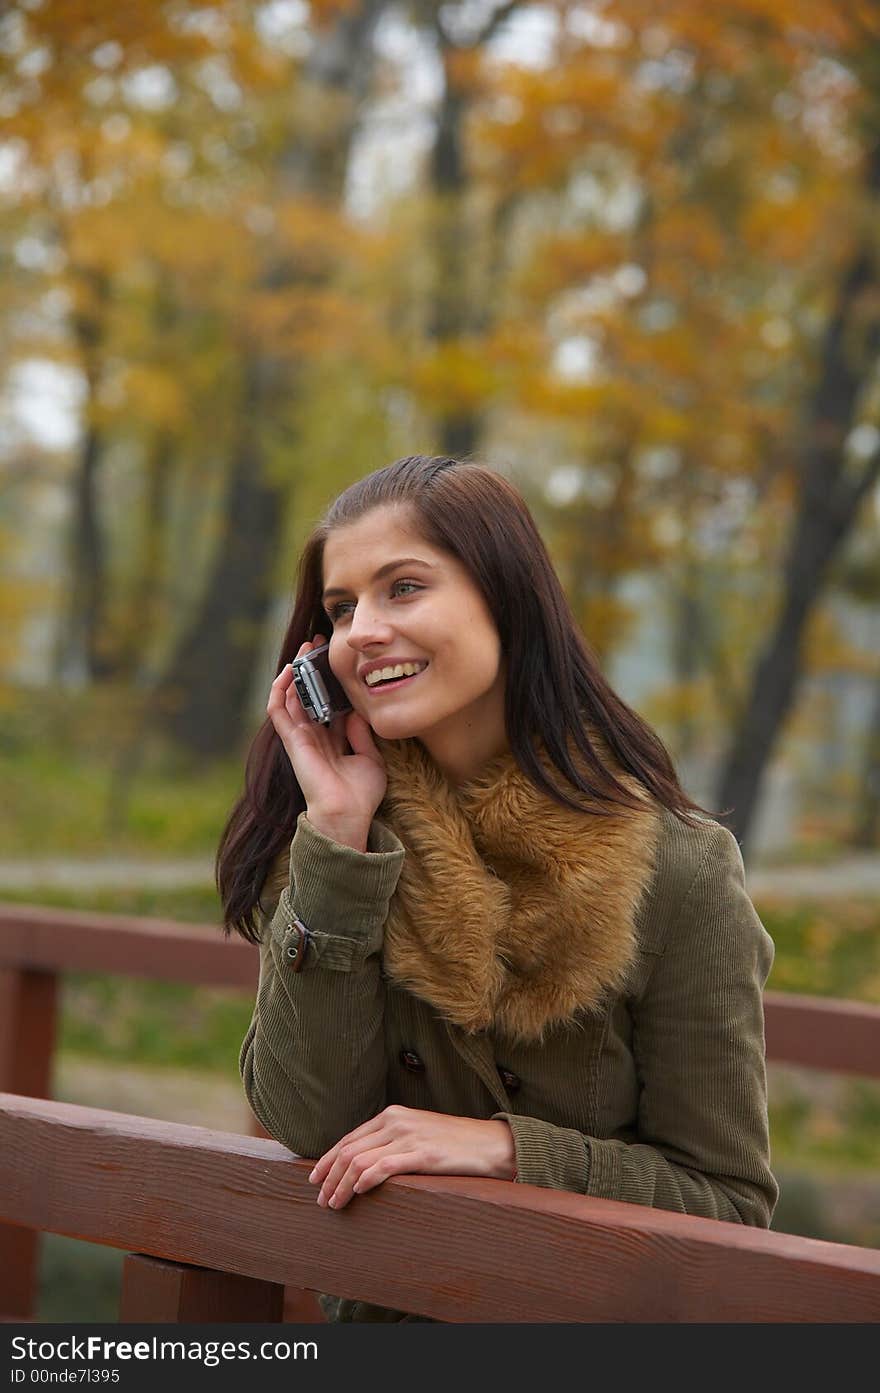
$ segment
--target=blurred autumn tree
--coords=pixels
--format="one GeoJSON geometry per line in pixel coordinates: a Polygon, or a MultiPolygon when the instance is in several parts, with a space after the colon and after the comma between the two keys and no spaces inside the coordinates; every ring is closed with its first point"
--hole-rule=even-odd
{"type": "Polygon", "coordinates": [[[333,490],[393,455],[430,447],[509,460],[539,515],[587,637],[607,661],[639,630],[630,581],[648,576],[671,616],[671,683],[659,712],[673,731],[676,757],[703,754],[730,735],[716,801],[745,840],[762,781],[805,673],[851,657],[828,653],[822,606],[878,474],[876,238],[879,6],[826,0],[592,0],[519,3],[358,0],[172,3],[125,14],[109,3],[19,3],[0,20],[6,129],[1,233],[18,258],[0,303],[13,361],[38,356],[73,364],[83,385],[82,436],[72,474],[71,552],[56,671],[140,693],[140,710],[184,748],[206,757],[236,750],[248,732],[253,683],[277,591],[287,591],[300,538],[333,490]]]}
{"type": "Polygon", "coordinates": [[[482,134],[496,157],[495,178],[507,201],[517,185],[531,190],[545,217],[530,224],[530,249],[516,267],[523,337],[538,349],[518,383],[518,401],[555,424],[567,422],[571,459],[583,450],[581,493],[587,504],[573,525],[570,488],[562,534],[587,633],[602,642],[624,619],[612,585],[630,571],[666,567],[678,613],[675,653],[685,704],[678,753],[685,753],[693,731],[686,697],[710,674],[733,736],[715,800],[741,840],[748,836],[764,771],[790,712],[804,665],[804,641],[827,582],[829,566],[853,532],[880,471],[880,436],[875,428],[878,307],[876,249],[879,8],[736,0],[713,7],[621,0],[601,7],[560,4],[551,60],[532,73],[516,68],[499,75],[482,134]],[[720,557],[729,582],[745,572],[732,604],[713,579],[720,557]],[[769,623],[755,624],[755,603],[767,608],[769,623]]]}
{"type": "Polygon", "coordinates": [[[286,511],[295,481],[296,406],[310,363],[328,343],[354,349],[368,318],[341,284],[358,256],[357,240],[340,207],[352,123],[349,90],[370,46],[361,42],[373,16],[366,5],[351,19],[344,6],[313,7],[315,37],[307,58],[277,53],[255,27],[253,7],[243,4],[171,5],[120,20],[116,5],[24,7],[5,22],[19,80],[8,100],[18,105],[6,128],[33,192],[17,199],[19,216],[55,255],[54,285],[64,295],[69,331],[60,351],[79,368],[85,387],[82,441],[74,477],[68,612],[60,629],[59,674],[82,668],[90,681],[149,681],[151,711],[183,746],[207,755],[226,751],[246,723],[246,702],[282,552],[286,511]],[[101,471],[127,475],[137,506],[101,519],[101,471]],[[120,565],[108,565],[109,548],[119,551],[120,565]]]}

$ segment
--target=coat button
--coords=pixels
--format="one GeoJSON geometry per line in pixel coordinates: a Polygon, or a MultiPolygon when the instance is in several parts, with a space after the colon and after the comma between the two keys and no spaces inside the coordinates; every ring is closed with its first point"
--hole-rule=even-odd
{"type": "Polygon", "coordinates": [[[400,1054],[400,1061],[406,1069],[414,1073],[422,1074],[425,1070],[425,1064],[420,1057],[415,1051],[407,1049],[403,1049],[400,1054]]]}
{"type": "Polygon", "coordinates": [[[510,1094],[514,1094],[518,1092],[521,1086],[521,1079],[513,1072],[499,1065],[497,1067],[500,1078],[506,1090],[510,1094]]]}

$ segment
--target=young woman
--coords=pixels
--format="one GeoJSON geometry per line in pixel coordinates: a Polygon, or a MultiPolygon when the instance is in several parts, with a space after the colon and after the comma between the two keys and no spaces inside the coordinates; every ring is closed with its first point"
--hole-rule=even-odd
{"type": "MultiPolygon", "coordinates": [[[[298,1155],[313,1158],[317,1204],[338,1210],[397,1173],[446,1173],[494,1177],[758,1226],[768,1226],[778,1192],[769,1165],[762,999],[774,949],[745,891],[742,859],[734,837],[686,797],[659,737],[610,689],[578,629],[533,520],[519,493],[493,470],[452,459],[415,456],[386,467],[346,489],[304,547],[295,604],[261,729],[248,758],[245,793],[231,814],[218,851],[217,877],[228,927],[261,944],[261,985],[240,1060],[248,1102],[269,1132],[298,1155]],[[325,728],[306,716],[292,686],[290,660],[330,638],[329,662],[354,708],[325,728]]],[[[400,1319],[358,1303],[341,1303],[340,1319],[400,1319]]]]}

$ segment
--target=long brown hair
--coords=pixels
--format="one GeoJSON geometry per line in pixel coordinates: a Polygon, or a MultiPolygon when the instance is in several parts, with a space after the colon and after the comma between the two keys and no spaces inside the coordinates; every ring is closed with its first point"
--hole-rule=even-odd
{"type": "MultiPolygon", "coordinates": [[[[533,782],[561,805],[581,811],[587,798],[593,815],[612,812],[614,805],[635,806],[638,800],[619,782],[588,735],[591,727],[603,740],[621,769],[638,780],[657,802],[686,821],[704,810],[685,796],[665,746],[649,725],[612,690],[578,627],[533,518],[522,496],[503,476],[482,465],[445,457],[407,456],[351,485],[336,500],[307,540],[300,560],[295,605],[278,657],[277,674],[316,632],[326,631],[328,620],[321,603],[324,547],[328,534],[381,506],[408,504],[425,540],[458,558],[480,589],[496,625],[507,664],[505,699],[506,734],[513,758],[533,782]],[[535,752],[538,739],[561,779],[551,783],[535,752]],[[584,774],[571,759],[572,741],[591,773],[584,774]]],[[[289,844],[306,803],[284,748],[268,716],[253,741],[246,761],[245,790],[231,812],[217,849],[216,876],[227,933],[236,930],[250,941],[259,941],[259,900],[269,867],[289,844]]]]}

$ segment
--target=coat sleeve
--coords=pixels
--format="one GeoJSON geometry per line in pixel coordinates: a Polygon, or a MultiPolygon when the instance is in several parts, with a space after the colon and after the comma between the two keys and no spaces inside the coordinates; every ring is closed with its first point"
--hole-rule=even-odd
{"type": "Polygon", "coordinates": [[[737,842],[728,830],[716,824],[692,882],[671,914],[664,950],[658,954],[641,992],[629,1002],[633,1020],[633,1047],[640,1088],[636,1140],[600,1139],[513,1114],[495,1114],[509,1123],[514,1135],[519,1181],[690,1214],[767,1228],[779,1191],[770,1169],[762,991],[773,960],[773,946],[745,890],[743,862],[737,842]]]}
{"type": "Polygon", "coordinates": [[[270,1134],[298,1155],[316,1159],[346,1134],[385,1106],[384,991],[379,969],[384,923],[406,852],[383,823],[374,820],[365,854],[336,843],[315,829],[302,813],[290,848],[290,878],[272,914],[264,916],[258,993],[252,1019],[240,1053],[240,1069],[249,1105],[270,1134]],[[301,933],[297,920],[309,931],[301,969],[295,972],[289,954],[300,945],[301,933]]]}

